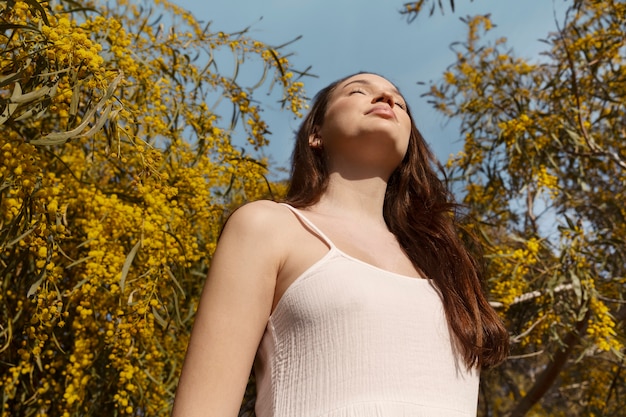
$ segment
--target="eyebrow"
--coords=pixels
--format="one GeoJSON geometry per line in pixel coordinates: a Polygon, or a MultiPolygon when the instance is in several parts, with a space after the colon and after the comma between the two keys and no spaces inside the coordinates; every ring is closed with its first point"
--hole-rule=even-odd
{"type": "MultiPolygon", "coordinates": [[[[360,84],[368,86],[372,86],[370,85],[374,84],[367,80],[363,79],[356,79],[345,84],[342,88],[342,89],[347,87],[352,84],[360,84]]],[[[397,88],[398,87],[393,86],[392,91],[394,93],[398,95],[403,98],[404,98],[397,88]]]]}

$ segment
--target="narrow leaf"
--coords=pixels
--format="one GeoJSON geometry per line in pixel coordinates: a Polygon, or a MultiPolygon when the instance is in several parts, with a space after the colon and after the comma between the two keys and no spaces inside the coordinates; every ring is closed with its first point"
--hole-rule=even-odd
{"type": "Polygon", "coordinates": [[[127,256],[122,269],[120,280],[120,286],[122,295],[124,292],[126,279],[130,268],[135,256],[141,245],[139,240],[131,250],[127,256]]]}
{"type": "Polygon", "coordinates": [[[36,292],[43,281],[46,275],[44,270],[44,272],[40,278],[39,280],[32,284],[27,293],[27,298],[29,298],[36,293],[36,292]]]}

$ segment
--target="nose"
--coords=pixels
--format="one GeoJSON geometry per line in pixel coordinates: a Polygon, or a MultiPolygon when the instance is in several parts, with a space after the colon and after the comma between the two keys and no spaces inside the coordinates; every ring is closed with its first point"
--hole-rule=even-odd
{"type": "Polygon", "coordinates": [[[392,94],[386,91],[383,91],[374,97],[373,103],[377,103],[380,102],[387,103],[390,107],[394,108],[395,102],[392,94]]]}

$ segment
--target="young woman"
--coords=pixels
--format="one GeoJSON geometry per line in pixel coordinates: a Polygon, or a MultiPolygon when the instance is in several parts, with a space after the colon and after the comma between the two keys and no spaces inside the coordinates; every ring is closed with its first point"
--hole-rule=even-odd
{"type": "Polygon", "coordinates": [[[491,309],[481,289],[479,262],[471,256],[457,235],[452,198],[432,167],[438,165],[414,124],[403,97],[392,83],[376,74],[360,73],[338,81],[319,92],[298,133],[289,191],[284,203],[260,201],[245,205],[233,213],[225,227],[214,256],[197,315],[174,405],[174,417],[237,416],[252,365],[256,373],[257,388],[256,417],[328,417],[475,416],[477,406],[479,370],[499,363],[508,353],[508,336],[495,312],[491,309]]]}

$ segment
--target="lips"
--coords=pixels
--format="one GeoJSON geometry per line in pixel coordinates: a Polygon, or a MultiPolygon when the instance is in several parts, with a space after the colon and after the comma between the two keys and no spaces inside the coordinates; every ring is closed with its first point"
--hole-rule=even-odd
{"type": "Polygon", "coordinates": [[[397,119],[397,118],[394,111],[393,110],[389,105],[385,104],[381,104],[373,107],[364,114],[367,115],[371,114],[379,116],[386,119],[397,119]]]}

